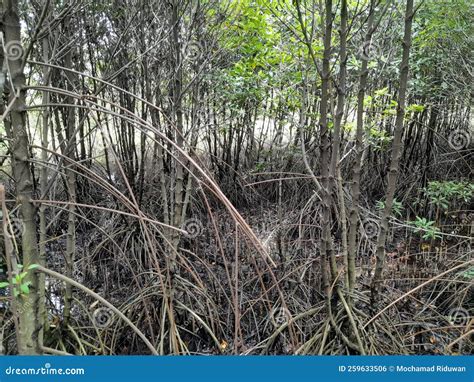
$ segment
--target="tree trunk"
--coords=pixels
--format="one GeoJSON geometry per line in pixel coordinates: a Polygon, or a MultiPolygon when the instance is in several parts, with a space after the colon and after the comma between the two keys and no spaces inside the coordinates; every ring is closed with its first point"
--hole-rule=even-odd
{"type": "MultiPolygon", "coordinates": [[[[26,93],[25,88],[25,77],[23,71],[23,62],[21,57],[12,55],[7,57],[7,68],[13,88],[9,89],[8,101],[12,106],[9,113],[7,133],[12,142],[10,147],[13,177],[15,184],[16,200],[19,205],[19,217],[22,226],[21,245],[21,260],[25,270],[31,265],[40,263],[36,230],[36,209],[32,201],[34,190],[34,181],[30,161],[31,157],[29,147],[26,121],[27,117],[25,102],[26,93]]],[[[18,352],[23,355],[32,354],[42,354],[43,317],[41,313],[41,304],[40,291],[44,289],[38,273],[29,270],[23,282],[31,282],[29,294],[21,293],[18,299],[19,325],[18,352]]],[[[21,49],[19,13],[17,0],[6,0],[2,2],[3,20],[3,27],[5,44],[14,44],[21,49]]]]}
{"type": "MultiPolygon", "coordinates": [[[[368,63],[369,57],[365,54],[361,54],[361,69],[359,79],[359,88],[357,100],[356,130],[355,153],[355,158],[353,167],[352,186],[352,203],[349,214],[349,221],[350,225],[348,239],[348,287],[350,291],[354,290],[356,278],[355,271],[355,262],[357,247],[356,243],[359,213],[360,189],[360,178],[363,150],[364,118],[364,102],[368,73],[368,63]]],[[[374,0],[372,0],[367,26],[367,31],[363,46],[370,44],[374,30],[373,26],[374,20],[374,0]]]]}
{"type": "MultiPolygon", "coordinates": [[[[328,123],[328,109],[329,93],[330,71],[331,41],[332,33],[332,0],[326,0],[325,4],[325,20],[324,49],[322,69],[321,77],[322,77],[321,99],[320,106],[320,119],[319,123],[321,140],[320,148],[321,156],[321,165],[322,189],[321,187],[322,199],[321,221],[322,229],[321,245],[320,247],[321,253],[322,275],[325,292],[329,294],[330,283],[328,265],[331,260],[330,252],[331,244],[330,218],[331,208],[331,195],[329,191],[329,185],[330,147],[328,123]]],[[[336,277],[336,267],[331,263],[332,279],[336,277]]]]}
{"type": "Polygon", "coordinates": [[[401,140],[403,131],[405,111],[406,96],[409,68],[409,56],[412,38],[411,34],[414,14],[413,7],[414,0],[407,0],[406,7],[402,59],[400,69],[400,79],[397,110],[394,137],[392,147],[391,159],[385,202],[385,207],[383,211],[380,226],[380,231],[377,239],[376,262],[376,267],[372,283],[372,301],[375,301],[380,290],[385,259],[385,245],[388,228],[388,220],[391,214],[399,171],[399,164],[402,151],[402,144],[401,140]]]}

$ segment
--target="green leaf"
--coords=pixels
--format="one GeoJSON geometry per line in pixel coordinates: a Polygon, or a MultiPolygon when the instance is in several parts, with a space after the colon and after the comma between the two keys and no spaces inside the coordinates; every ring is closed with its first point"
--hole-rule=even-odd
{"type": "Polygon", "coordinates": [[[374,92],[376,96],[383,96],[387,94],[388,92],[388,87],[387,87],[377,90],[374,92]]]}
{"type": "Polygon", "coordinates": [[[469,279],[473,279],[474,277],[474,268],[472,268],[468,270],[462,274],[463,277],[469,279]]]}
{"type": "Polygon", "coordinates": [[[26,284],[21,284],[20,286],[21,292],[25,294],[29,294],[30,291],[29,288],[28,284],[24,283],[26,284]]]}
{"type": "Polygon", "coordinates": [[[5,288],[9,286],[11,284],[7,282],[0,282],[0,289],[3,288],[5,288]]]}

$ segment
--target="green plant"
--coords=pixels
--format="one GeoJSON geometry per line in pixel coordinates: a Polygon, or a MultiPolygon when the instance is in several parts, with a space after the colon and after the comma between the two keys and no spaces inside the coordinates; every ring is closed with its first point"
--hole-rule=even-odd
{"type": "Polygon", "coordinates": [[[415,227],[414,232],[421,235],[424,240],[436,239],[441,238],[440,232],[439,228],[434,225],[436,221],[430,221],[425,218],[422,218],[417,216],[415,221],[409,222],[410,225],[415,227]]]}
{"type": "Polygon", "coordinates": [[[383,130],[379,130],[374,126],[367,130],[368,142],[373,148],[377,150],[382,151],[388,148],[390,143],[391,142],[393,138],[392,137],[388,135],[388,133],[383,130]]]}
{"type": "MultiPolygon", "coordinates": [[[[402,214],[404,208],[401,202],[398,202],[395,198],[393,201],[392,210],[392,214],[396,215],[400,217],[402,214]]],[[[385,202],[381,200],[378,200],[376,204],[376,208],[379,210],[383,210],[385,207],[385,202]]]]}
{"type": "Polygon", "coordinates": [[[474,184],[466,182],[442,181],[434,181],[428,183],[428,186],[424,189],[425,194],[428,198],[430,203],[441,209],[448,209],[451,203],[467,203],[472,199],[474,192],[474,184]]]}
{"type": "MultiPolygon", "coordinates": [[[[31,285],[31,281],[26,281],[24,280],[27,275],[29,270],[32,270],[38,267],[37,263],[32,265],[28,266],[26,271],[21,272],[13,276],[11,282],[0,282],[0,288],[6,288],[12,284],[13,284],[13,293],[16,298],[20,295],[26,295],[30,293],[29,286],[31,285]]],[[[23,270],[23,266],[20,264],[17,265],[19,271],[23,270]]]]}
{"type": "Polygon", "coordinates": [[[466,271],[463,274],[462,272],[462,277],[463,277],[470,280],[474,279],[474,267],[472,267],[466,271]]]}

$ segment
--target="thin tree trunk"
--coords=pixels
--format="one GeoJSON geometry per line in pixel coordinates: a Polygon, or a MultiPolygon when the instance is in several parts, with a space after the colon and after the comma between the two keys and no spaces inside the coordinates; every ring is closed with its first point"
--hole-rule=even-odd
{"type": "MultiPolygon", "coordinates": [[[[333,148],[331,160],[331,166],[330,173],[331,183],[335,182],[338,198],[339,207],[341,211],[340,215],[342,230],[342,250],[345,263],[347,265],[347,244],[346,221],[346,209],[343,195],[342,178],[340,175],[340,169],[338,164],[340,155],[339,153],[341,138],[341,124],[344,112],[346,91],[347,43],[347,25],[348,21],[347,0],[341,0],[341,14],[340,37],[340,48],[339,52],[340,60],[339,82],[337,86],[337,106],[334,123],[333,142],[333,148]]],[[[348,281],[347,267],[346,268],[345,278],[348,281]]]]}
{"type": "MultiPolygon", "coordinates": [[[[355,149],[355,157],[353,166],[352,187],[352,202],[349,214],[348,256],[348,271],[349,291],[354,291],[356,275],[355,268],[355,261],[357,249],[356,244],[357,233],[359,213],[360,189],[360,176],[363,151],[364,117],[364,102],[367,83],[368,71],[368,63],[369,57],[365,54],[361,54],[361,68],[359,80],[359,88],[357,100],[356,132],[355,149]]],[[[374,31],[373,27],[375,14],[374,6],[375,0],[372,0],[370,8],[367,26],[367,31],[364,42],[364,47],[371,43],[372,36],[374,31]]]]}
{"type": "MultiPolygon", "coordinates": [[[[26,120],[27,116],[25,101],[26,93],[22,59],[10,56],[7,59],[8,71],[13,87],[9,89],[9,101],[12,105],[9,116],[11,146],[13,178],[15,182],[16,199],[19,204],[19,215],[22,225],[21,246],[22,262],[25,270],[31,265],[40,263],[36,230],[36,209],[32,201],[34,194],[34,181],[30,162],[31,156],[29,150],[29,145],[26,120]]],[[[22,294],[18,301],[20,315],[19,321],[18,353],[23,354],[42,354],[43,315],[42,315],[40,290],[45,289],[37,272],[29,271],[23,281],[31,283],[30,292],[26,294],[22,294]]],[[[5,44],[21,44],[18,0],[5,0],[2,5],[4,14],[3,25],[5,40],[5,44]]]]}
{"type": "Polygon", "coordinates": [[[406,7],[402,59],[400,67],[400,75],[398,101],[394,137],[392,147],[391,160],[384,208],[380,224],[380,231],[377,239],[376,262],[376,267],[372,283],[372,300],[376,301],[380,288],[385,260],[385,245],[388,228],[388,220],[391,214],[399,171],[399,166],[402,144],[401,140],[403,131],[407,85],[409,70],[409,58],[412,36],[412,25],[414,14],[413,6],[414,0],[407,0],[406,7]]]}
{"type": "MultiPolygon", "coordinates": [[[[63,154],[68,157],[66,169],[65,168],[67,188],[69,196],[68,215],[66,250],[65,262],[66,268],[66,277],[73,278],[73,271],[75,258],[76,236],[76,209],[75,205],[76,201],[76,176],[74,168],[74,164],[76,159],[76,139],[75,118],[76,110],[72,107],[66,107],[65,112],[67,117],[65,129],[66,143],[63,147],[65,147],[63,154]]],[[[66,285],[63,314],[65,326],[69,323],[71,312],[73,297],[72,285],[68,283],[66,285]]],[[[65,58],[65,64],[66,68],[72,68],[72,53],[70,50],[65,58]]],[[[66,75],[71,86],[73,89],[76,77],[72,73],[67,71],[66,75]]],[[[74,99],[68,97],[67,103],[74,104],[74,99]]],[[[66,27],[69,34],[70,26],[69,22],[66,27]]]]}
{"type": "MultiPolygon", "coordinates": [[[[42,117],[41,146],[43,147],[41,154],[42,167],[40,174],[40,187],[42,195],[46,194],[48,186],[48,165],[47,167],[48,153],[47,149],[49,144],[48,136],[50,111],[47,107],[43,110],[42,117]]],[[[43,203],[39,208],[40,229],[39,244],[40,257],[42,266],[46,261],[47,223],[46,212],[47,208],[43,203]]],[[[49,60],[49,42],[47,37],[44,37],[42,42],[43,56],[43,61],[47,63],[49,60]]],[[[51,69],[44,65],[43,72],[43,85],[48,86],[50,82],[51,69]]],[[[45,305],[45,288],[43,288],[39,291],[40,295],[41,305],[45,322],[47,321],[45,305]]],[[[42,103],[46,105],[50,102],[50,92],[44,91],[42,95],[42,103]]],[[[41,283],[45,283],[45,275],[40,273],[41,283]]]]}
{"type": "MultiPolygon", "coordinates": [[[[331,244],[331,228],[330,224],[331,202],[331,195],[329,191],[329,185],[330,147],[328,123],[328,110],[330,71],[331,42],[332,32],[332,0],[325,0],[325,18],[324,49],[323,60],[321,77],[322,81],[320,109],[320,119],[319,123],[321,140],[320,148],[321,154],[321,174],[322,180],[321,184],[322,204],[322,221],[321,254],[322,276],[324,289],[327,294],[329,293],[330,283],[328,265],[331,260],[330,252],[331,244]]],[[[331,264],[331,274],[333,279],[337,276],[335,264],[331,264]]]]}
{"type": "MultiPolygon", "coordinates": [[[[172,29],[172,42],[174,58],[174,64],[177,69],[175,75],[174,82],[172,86],[172,96],[174,121],[175,126],[170,127],[176,130],[175,136],[177,145],[182,149],[184,145],[183,134],[182,92],[182,67],[181,46],[179,34],[179,29],[180,25],[178,12],[179,10],[179,1],[175,0],[173,4],[171,21],[172,29]]],[[[175,166],[175,182],[173,214],[173,223],[175,227],[182,227],[183,194],[184,190],[184,173],[182,163],[184,162],[184,158],[180,153],[176,153],[177,158],[174,160],[175,166]]],[[[173,245],[171,259],[171,267],[175,268],[175,255],[181,236],[174,231],[172,243],[173,245]]]]}

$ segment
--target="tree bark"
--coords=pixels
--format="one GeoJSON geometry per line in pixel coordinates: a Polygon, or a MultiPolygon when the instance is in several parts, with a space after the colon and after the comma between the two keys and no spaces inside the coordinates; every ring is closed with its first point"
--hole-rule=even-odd
{"type": "Polygon", "coordinates": [[[404,122],[406,97],[409,69],[409,57],[412,38],[412,25],[414,14],[414,0],[407,0],[406,7],[402,59],[400,67],[400,72],[399,89],[397,110],[392,148],[390,168],[388,175],[385,205],[382,215],[379,234],[377,239],[376,262],[376,267],[371,287],[372,291],[372,301],[375,302],[380,291],[380,287],[385,260],[385,245],[388,228],[388,220],[391,214],[399,171],[399,164],[402,151],[402,138],[404,122]]]}
{"type": "MultiPolygon", "coordinates": [[[[7,57],[7,68],[11,83],[8,100],[12,106],[9,113],[8,120],[10,128],[6,129],[12,142],[10,147],[13,177],[15,184],[16,199],[19,206],[19,218],[22,224],[21,247],[22,262],[25,270],[31,265],[40,263],[37,238],[36,216],[37,212],[32,200],[34,192],[34,181],[30,162],[31,158],[30,154],[26,120],[27,116],[25,101],[26,94],[25,87],[25,77],[23,71],[23,62],[21,57],[11,55],[7,57]]],[[[21,293],[18,299],[19,325],[18,352],[24,355],[42,353],[43,316],[42,316],[40,292],[44,287],[40,279],[39,274],[29,270],[24,280],[31,283],[29,294],[21,293]]],[[[18,0],[5,0],[2,5],[3,15],[3,28],[5,44],[14,44],[21,48],[20,26],[18,4],[18,0]]]]}
{"type": "MultiPolygon", "coordinates": [[[[364,101],[367,83],[368,71],[368,63],[369,57],[365,54],[361,54],[361,67],[359,79],[359,87],[357,99],[356,129],[355,152],[355,156],[353,168],[352,183],[352,203],[349,214],[348,256],[348,287],[350,291],[354,290],[356,278],[355,269],[356,268],[355,261],[357,248],[356,243],[359,213],[360,189],[360,179],[363,150],[364,120],[364,101]]],[[[375,1],[372,0],[367,23],[367,30],[364,41],[363,46],[370,44],[374,30],[373,26],[375,14],[374,5],[375,1]]]]}
{"type": "Polygon", "coordinates": [[[321,225],[322,227],[320,249],[321,259],[321,273],[323,288],[327,298],[327,304],[329,304],[330,287],[331,283],[337,276],[335,260],[331,254],[331,228],[330,221],[332,197],[329,191],[330,183],[330,145],[328,123],[328,112],[329,96],[330,74],[331,41],[332,33],[332,0],[325,0],[325,28],[323,40],[324,46],[321,75],[321,90],[320,113],[319,125],[320,133],[321,180],[321,225]]]}

